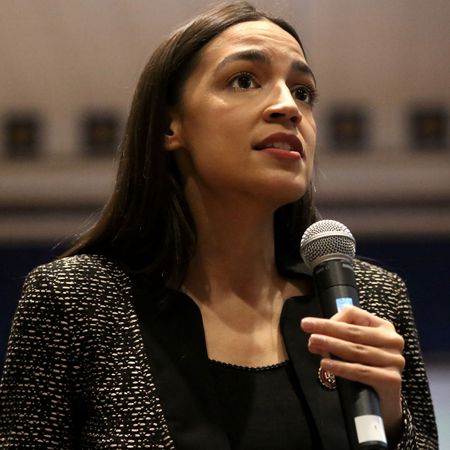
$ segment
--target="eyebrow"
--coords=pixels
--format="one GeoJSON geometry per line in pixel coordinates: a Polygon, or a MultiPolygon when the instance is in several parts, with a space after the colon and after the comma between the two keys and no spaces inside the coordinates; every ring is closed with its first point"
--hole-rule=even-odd
{"type": "Polygon", "coordinates": [[[302,74],[306,75],[311,77],[314,82],[314,84],[316,84],[316,80],[314,74],[312,70],[305,62],[298,60],[294,61],[291,65],[291,69],[302,74]]]}
{"type": "MultiPolygon", "coordinates": [[[[227,65],[235,61],[254,61],[262,63],[266,65],[271,65],[271,58],[265,53],[261,51],[257,50],[245,50],[243,51],[236,52],[224,58],[218,65],[214,71],[217,72],[227,65]]],[[[291,68],[292,70],[301,74],[306,75],[311,77],[316,85],[316,80],[313,72],[311,68],[304,62],[300,60],[292,61],[291,68]]]]}

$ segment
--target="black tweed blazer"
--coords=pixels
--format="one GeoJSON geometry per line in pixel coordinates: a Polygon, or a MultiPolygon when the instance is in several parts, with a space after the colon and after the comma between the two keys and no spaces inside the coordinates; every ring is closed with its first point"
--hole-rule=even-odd
{"type": "MultiPolygon", "coordinates": [[[[67,449],[135,449],[230,450],[230,445],[221,425],[220,413],[209,368],[201,316],[195,304],[183,293],[173,292],[160,302],[160,293],[131,277],[111,260],[99,255],[81,255],[59,260],[37,268],[28,276],[13,324],[0,392],[0,448],[67,449]]],[[[437,434],[430,394],[410,304],[404,284],[398,276],[365,262],[355,261],[355,272],[360,295],[361,307],[392,322],[405,340],[406,367],[403,373],[403,434],[397,450],[437,449],[437,434]]],[[[308,353],[306,346],[308,336],[299,330],[299,322],[303,316],[321,316],[319,301],[312,297],[292,297],[285,302],[280,323],[288,352],[317,428],[323,450],[348,450],[337,391],[327,391],[317,382],[318,356],[308,353]]]]}

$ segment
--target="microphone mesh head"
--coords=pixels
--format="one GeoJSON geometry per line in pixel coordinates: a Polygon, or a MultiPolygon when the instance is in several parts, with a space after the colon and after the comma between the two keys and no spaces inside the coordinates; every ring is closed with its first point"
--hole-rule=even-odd
{"type": "Polygon", "coordinates": [[[333,220],[321,220],[313,224],[305,231],[301,240],[300,249],[303,260],[308,267],[312,269],[320,262],[335,257],[341,257],[352,260],[355,255],[355,240],[349,229],[341,223],[333,220]]]}

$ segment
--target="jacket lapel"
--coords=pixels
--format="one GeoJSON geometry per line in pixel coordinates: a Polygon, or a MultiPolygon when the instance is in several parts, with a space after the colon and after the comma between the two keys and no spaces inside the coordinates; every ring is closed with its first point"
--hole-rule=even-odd
{"type": "Polygon", "coordinates": [[[349,450],[348,441],[337,390],[330,391],[323,387],[318,380],[318,369],[320,365],[320,357],[309,352],[307,345],[309,334],[302,331],[300,325],[301,319],[308,316],[323,317],[319,301],[313,296],[308,297],[294,297],[287,299],[284,305],[280,321],[281,330],[288,354],[317,428],[317,433],[321,442],[323,450],[349,450]]]}
{"type": "MultiPolygon", "coordinates": [[[[201,315],[199,309],[191,299],[183,293],[172,291],[159,293],[154,289],[133,282],[133,294],[135,306],[152,372],[170,432],[176,447],[188,450],[197,450],[204,447],[205,443],[216,450],[230,450],[230,444],[224,430],[214,382],[209,365],[201,315]],[[165,301],[159,301],[163,296],[165,301]]],[[[285,301],[280,320],[280,325],[286,349],[314,421],[323,450],[349,450],[348,441],[337,390],[330,391],[321,386],[317,373],[321,358],[308,352],[307,345],[309,335],[301,330],[300,322],[303,317],[312,316],[323,317],[319,301],[314,296],[293,297],[285,301]]]]}
{"type": "Polygon", "coordinates": [[[134,289],[135,306],[142,332],[144,343],[169,430],[176,447],[188,450],[198,450],[208,443],[208,447],[217,450],[231,450],[222,422],[213,379],[210,372],[201,314],[194,302],[184,294],[179,292],[169,292],[161,303],[155,296],[155,291],[135,284],[134,289]]]}

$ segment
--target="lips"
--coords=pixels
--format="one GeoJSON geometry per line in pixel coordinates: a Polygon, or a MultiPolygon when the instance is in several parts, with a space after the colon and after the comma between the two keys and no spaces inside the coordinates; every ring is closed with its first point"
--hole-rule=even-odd
{"type": "Polygon", "coordinates": [[[283,150],[287,152],[294,152],[299,153],[302,158],[306,157],[305,156],[302,144],[299,138],[294,135],[286,133],[275,133],[270,135],[265,138],[260,142],[253,146],[253,149],[259,151],[266,149],[276,149],[283,150]]]}

